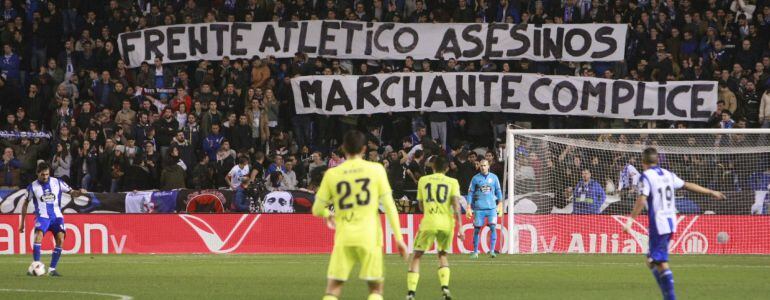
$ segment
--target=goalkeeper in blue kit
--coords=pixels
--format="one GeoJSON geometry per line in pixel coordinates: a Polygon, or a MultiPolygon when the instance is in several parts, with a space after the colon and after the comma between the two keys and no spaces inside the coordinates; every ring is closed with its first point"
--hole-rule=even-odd
{"type": "Polygon", "coordinates": [[[498,177],[494,174],[489,172],[490,164],[486,159],[480,162],[480,172],[473,177],[470,184],[469,191],[466,197],[468,204],[466,214],[468,218],[474,217],[473,252],[471,258],[478,258],[480,235],[481,228],[486,224],[490,230],[490,255],[492,258],[496,257],[495,247],[497,239],[496,225],[498,216],[502,217],[502,193],[498,177]]]}

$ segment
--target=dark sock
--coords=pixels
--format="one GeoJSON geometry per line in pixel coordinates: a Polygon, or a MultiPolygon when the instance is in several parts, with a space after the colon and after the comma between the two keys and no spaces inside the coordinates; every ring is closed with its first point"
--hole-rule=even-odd
{"type": "Polygon", "coordinates": [[[56,268],[60,257],[62,252],[62,248],[60,247],[56,247],[52,253],[52,257],[50,265],[51,270],[56,268]]]}
{"type": "Polygon", "coordinates": [[[41,244],[37,243],[36,242],[33,246],[33,261],[40,261],[41,251],[41,244]]]}
{"type": "Polygon", "coordinates": [[[675,300],[676,298],[674,288],[674,282],[673,275],[672,271],[669,269],[664,271],[659,275],[661,289],[663,292],[665,300],[675,300]]]}

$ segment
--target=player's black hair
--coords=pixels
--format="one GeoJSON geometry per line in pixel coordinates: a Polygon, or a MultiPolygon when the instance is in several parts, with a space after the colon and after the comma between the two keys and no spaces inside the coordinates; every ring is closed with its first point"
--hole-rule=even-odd
{"type": "Polygon", "coordinates": [[[444,172],[448,170],[449,164],[447,158],[442,155],[438,155],[433,157],[432,162],[432,168],[434,172],[444,172]]]}
{"type": "Polygon", "coordinates": [[[274,187],[278,187],[280,183],[280,180],[282,176],[282,172],[280,171],[275,171],[271,173],[269,177],[269,182],[270,186],[274,187]]]}
{"type": "Polygon", "coordinates": [[[38,173],[42,172],[46,170],[50,170],[51,167],[50,166],[47,162],[42,162],[37,165],[36,173],[38,173]]]}
{"type": "Polygon", "coordinates": [[[456,157],[460,160],[467,160],[468,156],[468,152],[466,151],[461,151],[456,157]]]}
{"type": "Polygon", "coordinates": [[[658,162],[658,153],[656,149],[654,148],[647,148],[643,151],[642,156],[642,160],[644,164],[651,165],[656,165],[658,162]]]}
{"type": "Polygon", "coordinates": [[[357,130],[349,130],[345,135],[343,139],[343,148],[342,146],[344,152],[349,155],[353,155],[358,154],[362,152],[367,143],[367,139],[365,135],[361,132],[357,130]]]}
{"type": "Polygon", "coordinates": [[[310,180],[309,185],[316,187],[320,186],[320,184],[325,173],[328,169],[327,167],[322,165],[313,169],[310,173],[310,180]]]}
{"type": "Polygon", "coordinates": [[[413,158],[418,159],[422,159],[425,155],[424,151],[422,150],[416,150],[413,155],[413,158]]]}

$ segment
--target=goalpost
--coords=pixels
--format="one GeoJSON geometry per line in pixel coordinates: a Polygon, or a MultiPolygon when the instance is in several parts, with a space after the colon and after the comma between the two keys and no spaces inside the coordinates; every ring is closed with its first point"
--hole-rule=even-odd
{"type": "Polygon", "coordinates": [[[661,167],[669,169],[683,179],[725,193],[728,199],[719,201],[682,190],[676,191],[677,233],[671,237],[670,252],[678,254],[770,254],[770,219],[767,215],[770,198],[770,129],[608,129],[540,130],[516,129],[508,127],[505,147],[506,163],[505,185],[507,217],[501,220],[503,237],[502,251],[510,254],[523,253],[647,253],[647,210],[635,222],[630,234],[622,233],[622,225],[626,222],[636,198],[636,184],[643,170],[640,153],[648,146],[659,150],[661,167]]]}

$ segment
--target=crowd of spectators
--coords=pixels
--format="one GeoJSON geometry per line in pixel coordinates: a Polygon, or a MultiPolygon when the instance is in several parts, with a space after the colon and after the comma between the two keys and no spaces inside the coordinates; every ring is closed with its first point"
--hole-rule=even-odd
{"type": "Polygon", "coordinates": [[[4,55],[0,61],[1,129],[8,132],[50,132],[50,138],[2,137],[1,186],[23,186],[34,179],[35,164],[40,160],[50,161],[55,175],[71,185],[97,191],[123,191],[149,189],[236,187],[242,182],[228,175],[236,167],[239,175],[247,170],[240,162],[247,162],[250,181],[264,180],[268,189],[313,188],[321,178],[316,174],[345,160],[336,148],[345,130],[357,128],[370,137],[367,159],[382,162],[397,193],[409,193],[427,170],[426,163],[432,155],[448,154],[454,159],[449,173],[467,187],[481,157],[491,160],[492,172],[502,174],[502,164],[498,158],[506,122],[534,128],[706,127],[770,127],[770,42],[770,1],[730,0],[616,0],[458,0],[264,0],[165,1],[5,0],[0,8],[0,44],[4,55]],[[344,60],[329,58],[310,58],[301,52],[290,58],[260,57],[166,64],[161,56],[136,68],[128,68],[117,50],[117,34],[162,25],[204,22],[245,22],[306,20],[310,19],[432,23],[451,22],[566,23],[625,23],[630,25],[624,62],[541,62],[522,60],[491,61],[421,60],[344,60]],[[326,116],[296,114],[289,78],[300,75],[369,74],[395,72],[457,72],[461,71],[538,73],[652,81],[681,80],[719,80],[719,107],[709,122],[644,121],[568,116],[547,117],[497,113],[394,113],[371,115],[326,116]]]}

